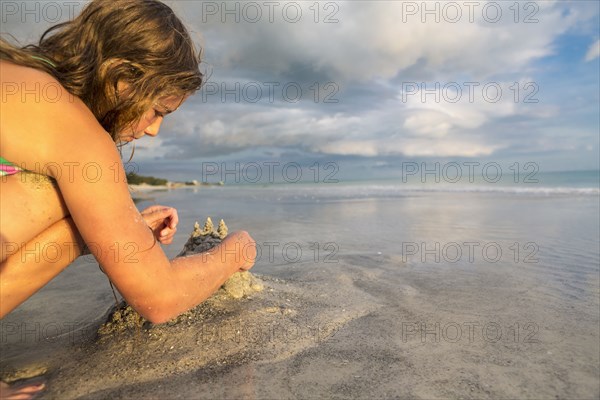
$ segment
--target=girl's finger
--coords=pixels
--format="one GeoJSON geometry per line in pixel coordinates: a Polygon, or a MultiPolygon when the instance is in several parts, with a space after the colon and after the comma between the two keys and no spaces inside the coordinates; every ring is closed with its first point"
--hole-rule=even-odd
{"type": "Polygon", "coordinates": [[[163,238],[171,236],[170,237],[174,236],[176,229],[172,229],[166,228],[160,232],[160,236],[163,238]]]}
{"type": "Polygon", "coordinates": [[[170,221],[169,226],[173,229],[175,229],[179,221],[178,216],[177,210],[174,208],[172,208],[172,213],[170,217],[170,221]]]}

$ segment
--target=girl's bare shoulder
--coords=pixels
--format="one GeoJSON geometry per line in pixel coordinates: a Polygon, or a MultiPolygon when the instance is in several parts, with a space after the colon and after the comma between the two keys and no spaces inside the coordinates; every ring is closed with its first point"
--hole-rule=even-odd
{"type": "MultiPolygon", "coordinates": [[[[87,119],[91,122],[97,122],[92,113],[80,99],[67,91],[56,78],[44,71],[12,63],[4,60],[0,60],[0,79],[2,86],[2,107],[7,110],[26,114],[30,116],[29,120],[33,120],[37,117],[52,115],[52,120],[59,122],[66,118],[61,118],[61,114],[68,113],[70,119],[76,118],[83,121],[87,119]]],[[[17,119],[13,117],[8,119],[17,119]]]]}
{"type": "Polygon", "coordinates": [[[72,95],[51,75],[46,72],[5,61],[0,61],[0,78],[2,90],[1,104],[3,117],[0,123],[0,137],[3,157],[15,163],[29,165],[60,160],[65,156],[73,157],[73,144],[80,149],[93,149],[97,152],[107,151],[112,153],[115,147],[114,143],[108,134],[97,121],[93,114],[80,99],[72,95]]]}

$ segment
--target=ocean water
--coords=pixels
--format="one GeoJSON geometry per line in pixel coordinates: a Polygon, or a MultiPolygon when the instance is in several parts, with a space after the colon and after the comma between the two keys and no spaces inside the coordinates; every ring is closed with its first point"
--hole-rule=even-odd
{"type": "MultiPolygon", "coordinates": [[[[457,326],[463,342],[470,345],[470,329],[485,329],[483,345],[523,346],[519,351],[536,365],[546,365],[569,382],[579,382],[590,393],[597,393],[600,344],[600,198],[597,172],[542,175],[536,184],[500,183],[447,184],[405,183],[397,181],[228,186],[192,188],[146,192],[137,206],[142,209],[155,203],[177,207],[181,222],[173,245],[163,247],[171,258],[179,252],[195,222],[210,216],[216,222],[223,218],[231,231],[246,229],[256,240],[260,253],[254,271],[260,274],[304,282],[315,274],[334,285],[342,274],[358,289],[374,297],[386,311],[375,317],[373,328],[379,332],[395,328],[388,336],[399,346],[421,346],[437,336],[438,323],[442,339],[456,338],[457,326]]],[[[109,284],[93,260],[85,256],[1,322],[2,366],[38,358],[61,337],[94,327],[113,301],[109,284]]],[[[548,380],[547,370],[539,375],[548,380]]]]}

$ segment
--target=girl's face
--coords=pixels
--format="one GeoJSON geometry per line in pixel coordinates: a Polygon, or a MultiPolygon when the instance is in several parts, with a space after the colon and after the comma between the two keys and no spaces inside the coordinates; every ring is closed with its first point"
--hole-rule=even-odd
{"type": "Polygon", "coordinates": [[[178,97],[174,96],[166,97],[160,99],[147,111],[143,115],[133,127],[133,129],[122,132],[119,136],[120,142],[124,143],[133,141],[147,135],[154,137],[158,134],[162,122],[165,116],[175,111],[187,98],[187,96],[178,97]]]}

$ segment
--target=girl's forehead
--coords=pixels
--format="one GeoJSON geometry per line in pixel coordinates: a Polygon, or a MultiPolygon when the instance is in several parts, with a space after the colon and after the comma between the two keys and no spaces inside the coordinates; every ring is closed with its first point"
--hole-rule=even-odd
{"type": "Polygon", "coordinates": [[[186,100],[188,96],[170,96],[166,97],[162,97],[157,100],[156,104],[171,111],[175,110],[186,100]]]}
{"type": "Polygon", "coordinates": [[[171,105],[177,105],[183,102],[187,96],[183,96],[171,95],[173,96],[169,96],[161,97],[158,99],[161,103],[171,105]]]}

